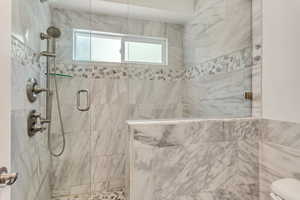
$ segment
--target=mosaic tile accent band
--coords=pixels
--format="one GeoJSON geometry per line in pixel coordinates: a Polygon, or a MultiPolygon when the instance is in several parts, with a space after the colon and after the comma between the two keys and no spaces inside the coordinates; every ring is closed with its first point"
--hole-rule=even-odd
{"type": "Polygon", "coordinates": [[[100,192],[92,194],[85,194],[74,195],[55,197],[51,199],[53,200],[124,200],[126,199],[125,195],[123,191],[114,191],[110,192],[100,192]]]}
{"type": "MultiPolygon", "coordinates": [[[[170,81],[185,80],[196,80],[202,77],[223,73],[227,73],[249,67],[252,65],[251,48],[248,47],[241,50],[239,50],[230,54],[219,57],[200,64],[188,65],[184,68],[174,68],[156,65],[155,66],[147,65],[125,64],[99,63],[81,63],[67,64],[59,63],[56,67],[58,73],[69,75],[77,77],[97,79],[127,79],[150,80],[166,80],[170,81]]],[[[16,38],[12,36],[12,58],[17,60],[22,63],[32,63],[37,62],[37,54],[31,49],[27,47],[20,41],[16,38]]],[[[51,71],[55,71],[53,67],[51,71]]]]}
{"type": "Polygon", "coordinates": [[[38,58],[38,54],[32,50],[32,49],[27,46],[21,41],[14,36],[12,34],[11,43],[11,58],[23,65],[36,64],[37,64],[38,58]]]}

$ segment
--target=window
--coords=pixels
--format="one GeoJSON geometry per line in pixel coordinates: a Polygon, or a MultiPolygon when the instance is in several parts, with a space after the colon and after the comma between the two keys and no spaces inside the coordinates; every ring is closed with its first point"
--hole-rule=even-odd
{"type": "Polygon", "coordinates": [[[87,31],[83,30],[74,30],[74,38],[73,55],[73,59],[77,61],[109,62],[122,63],[129,63],[152,64],[158,64],[167,65],[167,39],[161,38],[153,38],[141,36],[136,36],[119,34],[96,32],[87,31]]]}

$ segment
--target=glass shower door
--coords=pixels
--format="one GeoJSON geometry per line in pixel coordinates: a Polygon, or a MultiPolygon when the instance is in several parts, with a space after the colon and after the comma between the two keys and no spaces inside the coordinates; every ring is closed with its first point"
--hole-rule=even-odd
{"type": "MultiPolygon", "coordinates": [[[[86,37],[81,36],[76,37],[76,30],[90,30],[91,18],[91,1],[85,2],[84,3],[71,1],[64,3],[64,1],[56,1],[51,6],[52,25],[60,29],[62,34],[57,43],[56,49],[57,53],[56,62],[56,77],[62,113],[63,122],[66,140],[66,145],[64,153],[59,157],[52,157],[51,176],[51,188],[52,198],[59,199],[69,198],[90,199],[92,195],[91,190],[91,120],[92,111],[91,98],[91,74],[92,66],[89,61],[90,55],[90,34],[86,37]],[[75,56],[75,52],[82,52],[80,57],[75,56]]],[[[62,147],[62,138],[57,109],[57,102],[55,96],[53,98],[53,121],[52,128],[53,148],[57,153],[62,147]]],[[[52,89],[55,90],[54,80],[54,76],[52,76],[52,89]]]]}
{"type": "Polygon", "coordinates": [[[91,78],[91,141],[91,174],[92,194],[101,199],[105,197],[112,199],[124,199],[125,182],[126,180],[125,173],[125,169],[127,145],[127,128],[126,121],[129,115],[128,92],[128,78],[124,70],[126,66],[123,62],[122,48],[123,42],[122,36],[128,33],[128,1],[106,1],[92,0],[91,31],[91,57],[93,69],[92,70],[93,75],[91,78]],[[123,8],[122,13],[119,9],[123,8]],[[107,8],[116,8],[114,9],[105,9],[107,8]]]}

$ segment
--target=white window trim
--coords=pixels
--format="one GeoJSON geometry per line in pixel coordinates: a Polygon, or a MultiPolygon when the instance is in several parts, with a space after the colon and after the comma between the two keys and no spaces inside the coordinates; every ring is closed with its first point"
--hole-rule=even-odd
{"type": "MultiPolygon", "coordinates": [[[[110,63],[131,64],[135,64],[156,65],[168,65],[168,38],[153,37],[137,35],[127,34],[122,34],[106,32],[91,31],[79,29],[74,29],[73,32],[73,60],[77,62],[93,62],[110,63]],[[85,33],[90,34],[90,37],[95,36],[100,36],[104,38],[108,38],[121,39],[121,47],[120,51],[121,55],[121,63],[119,62],[113,62],[97,61],[93,61],[90,54],[90,61],[78,60],[76,60],[76,34],[78,33],[85,33]],[[133,42],[138,42],[154,44],[161,44],[162,46],[162,63],[143,62],[131,61],[126,61],[125,58],[125,43],[126,41],[133,42]]],[[[90,39],[90,47],[92,42],[90,39]]]]}
{"type": "MultiPolygon", "coordinates": [[[[76,52],[77,46],[77,42],[76,44],[77,38],[77,34],[84,33],[91,34],[91,32],[88,32],[83,30],[77,31],[78,30],[73,30],[73,49],[72,47],[73,55],[73,59],[74,61],[83,62],[90,62],[86,60],[78,60],[76,59],[77,55],[76,56],[77,50],[76,52]]],[[[91,61],[91,55],[89,56],[90,58],[91,61]]],[[[90,39],[90,43],[91,45],[91,41],[90,39]]]]}

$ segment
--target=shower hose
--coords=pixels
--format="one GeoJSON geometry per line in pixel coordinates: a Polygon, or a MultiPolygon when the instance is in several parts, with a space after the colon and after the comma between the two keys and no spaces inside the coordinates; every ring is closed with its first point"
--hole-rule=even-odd
{"type": "MultiPolygon", "coordinates": [[[[57,105],[58,114],[61,132],[62,138],[62,146],[59,152],[54,152],[52,148],[53,148],[52,143],[51,133],[52,117],[52,113],[53,95],[50,91],[49,98],[50,96],[50,101],[47,110],[48,108],[50,118],[50,122],[48,125],[48,147],[49,151],[52,156],[57,157],[61,156],[64,152],[66,145],[66,141],[65,134],[62,117],[61,107],[59,95],[58,91],[58,87],[56,73],[56,63],[55,58],[53,58],[54,68],[54,81],[55,93],[57,105]]],[[[48,78],[50,78],[50,74],[47,74],[48,78]]]]}

